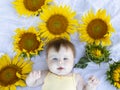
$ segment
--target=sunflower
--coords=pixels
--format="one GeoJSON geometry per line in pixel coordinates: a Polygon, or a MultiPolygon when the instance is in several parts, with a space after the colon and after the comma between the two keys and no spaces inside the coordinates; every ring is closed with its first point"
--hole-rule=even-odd
{"type": "Polygon", "coordinates": [[[30,16],[33,15],[31,16],[35,15],[38,15],[41,11],[42,9],[47,7],[50,2],[52,2],[52,0],[15,0],[13,3],[14,7],[16,10],[20,15],[25,15],[30,16]]]}
{"type": "Polygon", "coordinates": [[[65,6],[58,6],[54,5],[54,6],[49,7],[51,8],[43,9],[43,13],[41,13],[40,17],[42,21],[39,25],[41,37],[44,38],[48,40],[52,39],[56,37],[66,38],[66,39],[70,40],[70,34],[74,33],[76,30],[76,26],[78,25],[77,20],[73,17],[75,16],[75,12],[74,12],[69,8],[71,7],[65,6]]]}
{"type": "Polygon", "coordinates": [[[102,44],[97,45],[94,43],[92,44],[87,44],[85,48],[85,56],[80,58],[79,62],[76,64],[75,63],[75,67],[80,68],[85,68],[88,64],[89,62],[93,62],[97,64],[99,64],[103,62],[107,62],[111,61],[111,58],[109,58],[110,53],[108,49],[107,51],[107,47],[100,45],[102,44]]]}
{"type": "Polygon", "coordinates": [[[91,61],[92,61],[97,64],[100,64],[102,62],[107,62],[111,60],[109,57],[110,53],[108,49],[107,51],[107,47],[100,45],[102,44],[96,45],[95,43],[93,44],[88,44],[87,43],[86,48],[85,52],[86,50],[85,54],[86,52],[86,57],[91,61]]]}
{"type": "Polygon", "coordinates": [[[14,43],[13,41],[14,46],[14,50],[18,53],[16,54],[23,56],[24,57],[28,56],[26,57],[31,57],[35,55],[39,54],[40,51],[43,50],[44,43],[43,42],[40,37],[38,32],[36,31],[34,27],[30,27],[29,29],[28,27],[28,30],[23,29],[19,29],[19,27],[16,31],[16,35],[14,37],[13,35],[14,43]]]}
{"type": "Polygon", "coordinates": [[[4,56],[3,54],[0,58],[0,90],[16,90],[16,86],[26,87],[24,86],[26,86],[25,81],[25,80],[27,76],[31,71],[32,69],[32,65],[33,63],[29,60],[24,61],[24,60],[23,58],[19,58],[18,56],[13,57],[12,60],[6,53],[4,56]]]}
{"type": "Polygon", "coordinates": [[[110,15],[106,15],[106,10],[103,10],[99,9],[95,15],[91,9],[88,13],[89,14],[84,15],[82,18],[82,24],[81,22],[79,30],[80,36],[80,40],[83,41],[88,42],[86,43],[91,43],[95,42],[97,44],[102,43],[102,45],[109,45],[111,44],[110,37],[112,32],[114,32],[114,28],[112,26],[110,22],[110,15]]]}
{"type": "Polygon", "coordinates": [[[109,80],[109,82],[117,88],[120,89],[120,60],[119,62],[115,62],[112,64],[110,64],[109,69],[106,74],[107,74],[107,80],[109,80]]]}

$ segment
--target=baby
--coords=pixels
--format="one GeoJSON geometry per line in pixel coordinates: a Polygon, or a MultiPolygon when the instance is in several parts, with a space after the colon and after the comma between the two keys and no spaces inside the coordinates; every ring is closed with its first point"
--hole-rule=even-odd
{"type": "Polygon", "coordinates": [[[87,84],[85,84],[82,78],[79,74],[71,72],[74,66],[75,50],[74,46],[70,41],[63,39],[55,39],[47,44],[46,53],[47,55],[46,60],[48,65],[49,71],[32,71],[28,76],[26,79],[26,84],[31,87],[35,87],[41,85],[42,85],[42,90],[96,90],[96,88],[99,82],[100,81],[93,76],[90,77],[87,84]]]}

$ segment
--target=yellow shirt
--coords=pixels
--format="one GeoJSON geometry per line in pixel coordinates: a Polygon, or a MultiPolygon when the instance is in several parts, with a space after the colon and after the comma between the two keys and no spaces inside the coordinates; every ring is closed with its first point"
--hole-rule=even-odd
{"type": "Polygon", "coordinates": [[[58,76],[54,74],[49,72],[45,79],[42,89],[43,90],[76,90],[75,76],[75,74],[74,74],[71,76],[58,76]]]}

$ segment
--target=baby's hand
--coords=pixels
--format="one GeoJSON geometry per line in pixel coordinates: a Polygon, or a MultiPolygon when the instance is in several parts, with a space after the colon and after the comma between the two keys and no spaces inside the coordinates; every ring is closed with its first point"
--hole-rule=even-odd
{"type": "Polygon", "coordinates": [[[35,86],[37,80],[41,78],[41,71],[34,71],[30,73],[26,79],[26,84],[31,87],[35,86]]]}
{"type": "Polygon", "coordinates": [[[97,86],[99,84],[99,80],[94,76],[91,76],[88,81],[88,85],[93,86],[97,86]]]}
{"type": "Polygon", "coordinates": [[[88,81],[86,88],[86,90],[96,90],[97,85],[98,87],[99,81],[95,76],[91,76],[88,81]]]}
{"type": "Polygon", "coordinates": [[[37,82],[41,80],[38,79],[41,79],[41,71],[34,71],[30,73],[26,79],[26,82],[27,86],[32,87],[34,87],[40,84],[37,82]]]}
{"type": "Polygon", "coordinates": [[[34,71],[30,73],[29,76],[32,80],[36,80],[40,78],[41,76],[41,71],[34,71]]]}

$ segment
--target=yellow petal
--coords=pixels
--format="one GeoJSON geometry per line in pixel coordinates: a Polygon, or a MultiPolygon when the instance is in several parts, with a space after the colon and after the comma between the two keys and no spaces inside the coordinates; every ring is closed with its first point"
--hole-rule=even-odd
{"type": "Polygon", "coordinates": [[[32,69],[32,64],[34,63],[30,62],[22,68],[22,73],[24,74],[25,73],[29,73],[32,69]]]}
{"type": "Polygon", "coordinates": [[[21,78],[21,73],[20,75],[17,71],[16,74],[16,76],[19,78],[21,78]]]}
{"type": "Polygon", "coordinates": [[[24,81],[22,80],[20,80],[15,83],[16,86],[20,86],[25,87],[26,85],[24,81]]]}
{"type": "Polygon", "coordinates": [[[18,60],[18,56],[15,56],[12,61],[12,64],[17,64],[18,60]]]}
{"type": "Polygon", "coordinates": [[[11,85],[9,90],[16,90],[16,86],[15,85],[11,85]]]}
{"type": "Polygon", "coordinates": [[[0,90],[9,90],[9,87],[1,87],[0,90]]]}

